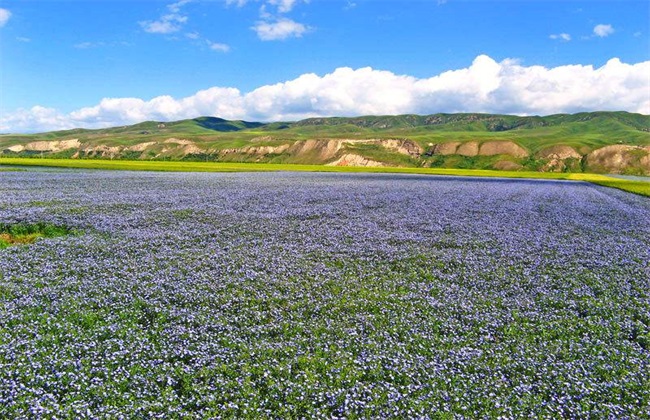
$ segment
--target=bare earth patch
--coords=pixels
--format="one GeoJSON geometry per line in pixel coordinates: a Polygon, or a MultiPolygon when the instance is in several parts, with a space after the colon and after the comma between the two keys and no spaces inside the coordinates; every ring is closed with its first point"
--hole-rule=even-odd
{"type": "Polygon", "coordinates": [[[345,154],[333,162],[327,164],[327,166],[353,166],[376,167],[383,167],[388,166],[381,162],[375,161],[356,154],[345,154]]]}
{"type": "Polygon", "coordinates": [[[444,143],[436,144],[433,148],[433,154],[445,155],[449,155],[456,154],[458,147],[461,143],[459,142],[448,142],[444,143]]]}
{"type": "Polygon", "coordinates": [[[28,143],[25,145],[14,145],[7,148],[9,150],[16,153],[24,151],[53,152],[57,152],[73,148],[77,148],[81,146],[81,144],[78,139],[70,139],[68,140],[46,141],[37,141],[28,143]]]}
{"type": "Polygon", "coordinates": [[[589,170],[603,170],[612,173],[621,173],[627,170],[635,169],[644,174],[650,174],[650,146],[645,146],[611,145],[595,150],[586,156],[586,165],[589,170]]]}
{"type": "Polygon", "coordinates": [[[456,151],[456,154],[470,157],[477,156],[479,152],[479,146],[478,142],[474,141],[468,141],[470,142],[463,143],[460,145],[456,151]]]}
{"type": "Polygon", "coordinates": [[[155,142],[143,142],[145,143],[140,143],[129,147],[125,150],[132,151],[134,151],[141,152],[145,150],[149,147],[157,143],[155,142]]]}
{"type": "Polygon", "coordinates": [[[483,156],[508,155],[519,158],[528,157],[528,152],[524,148],[518,145],[513,142],[507,141],[489,141],[481,144],[478,155],[483,156]]]}
{"type": "Polygon", "coordinates": [[[284,144],[277,146],[254,146],[243,149],[244,153],[250,154],[258,156],[262,156],[270,154],[280,154],[286,151],[290,148],[290,144],[284,144]]]}
{"type": "Polygon", "coordinates": [[[579,153],[572,147],[564,145],[556,145],[545,148],[536,153],[535,157],[542,159],[562,159],[562,160],[570,158],[581,159],[582,155],[579,153]]]}

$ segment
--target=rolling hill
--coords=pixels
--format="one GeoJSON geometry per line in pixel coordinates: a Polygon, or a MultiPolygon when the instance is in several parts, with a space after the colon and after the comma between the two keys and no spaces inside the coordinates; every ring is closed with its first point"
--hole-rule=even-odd
{"type": "Polygon", "coordinates": [[[312,118],[294,122],[279,122],[267,123],[225,120],[214,116],[171,122],[148,121],[132,125],[92,130],[82,129],[18,135],[10,134],[0,135],[0,156],[175,160],[322,164],[329,165],[431,167],[609,173],[650,175],[650,116],[623,112],[592,112],[528,117],[488,114],[447,114],[312,118]]]}

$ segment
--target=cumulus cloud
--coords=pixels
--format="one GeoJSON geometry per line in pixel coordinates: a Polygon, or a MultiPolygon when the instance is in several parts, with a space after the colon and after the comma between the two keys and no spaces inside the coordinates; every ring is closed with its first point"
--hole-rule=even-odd
{"type": "MultiPolygon", "coordinates": [[[[74,121],[70,115],[62,114],[53,108],[49,108],[37,105],[29,109],[20,109],[10,114],[0,115],[0,133],[21,132],[36,132],[69,129],[86,123],[74,121]]],[[[94,127],[91,123],[88,127],[94,127]]]]}
{"type": "Polygon", "coordinates": [[[597,24],[593,29],[593,34],[596,36],[603,38],[608,36],[614,33],[615,31],[612,25],[606,24],[597,24]]]}
{"type": "Polygon", "coordinates": [[[561,40],[567,42],[571,40],[571,38],[570,34],[566,33],[561,33],[559,34],[552,34],[548,37],[551,39],[556,40],[561,40]]]}
{"type": "Polygon", "coordinates": [[[0,8],[0,28],[2,27],[7,23],[11,16],[12,15],[10,11],[6,9],[2,8],[0,8]]]}
{"type": "MultiPolygon", "coordinates": [[[[303,2],[307,3],[310,0],[263,0],[259,10],[259,21],[250,28],[256,32],[259,39],[263,41],[268,41],[283,40],[294,37],[300,37],[308,31],[313,29],[304,24],[295,21],[285,16],[288,13],[292,11],[297,4],[303,2]]],[[[227,5],[235,4],[239,7],[245,6],[250,0],[226,0],[227,5]]]]}
{"type": "Polygon", "coordinates": [[[146,120],[173,120],[205,116],[262,121],[287,121],[320,116],[348,116],[415,113],[420,114],[464,112],[502,113],[524,115],[567,113],[601,110],[619,110],[650,114],[650,61],[627,65],[615,57],[598,69],[591,65],[568,65],[549,68],[541,66],[525,66],[510,58],[499,62],[481,54],[468,67],[444,72],[429,78],[418,78],[370,68],[340,68],[322,76],[310,73],[285,82],[262,86],[245,94],[234,88],[214,87],[200,91],[189,97],[177,99],[170,96],[160,96],[147,101],[139,98],[105,98],[96,105],[65,114],[43,107],[17,111],[0,118],[0,132],[26,132],[78,127],[103,127],[130,124],[146,120]]]}
{"type": "Polygon", "coordinates": [[[103,98],[98,105],[82,108],[67,115],[72,121],[89,122],[90,126],[99,127],[128,124],[148,120],[171,120],[189,118],[193,118],[200,115],[223,115],[227,118],[235,119],[245,111],[240,106],[242,95],[238,89],[215,87],[200,91],[189,97],[177,99],[167,95],[156,97],[148,101],[138,98],[103,98]]]}
{"type": "Polygon", "coordinates": [[[251,28],[257,33],[257,34],[260,39],[264,41],[283,40],[292,37],[301,37],[308,29],[308,27],[302,24],[287,18],[280,18],[274,21],[261,21],[251,28]]]}

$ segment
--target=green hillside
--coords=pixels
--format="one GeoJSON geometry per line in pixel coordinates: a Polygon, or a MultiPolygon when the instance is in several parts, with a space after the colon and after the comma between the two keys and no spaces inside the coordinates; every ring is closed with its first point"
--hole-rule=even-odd
{"type": "Polygon", "coordinates": [[[623,112],[592,112],[528,117],[477,113],[314,118],[293,122],[267,123],[223,120],[212,116],[171,122],[148,121],[132,125],[91,130],[79,129],[34,134],[0,135],[0,155],[7,157],[49,157],[252,162],[318,164],[338,164],[429,167],[584,172],[607,172],[643,175],[650,173],[650,116],[623,112]]]}

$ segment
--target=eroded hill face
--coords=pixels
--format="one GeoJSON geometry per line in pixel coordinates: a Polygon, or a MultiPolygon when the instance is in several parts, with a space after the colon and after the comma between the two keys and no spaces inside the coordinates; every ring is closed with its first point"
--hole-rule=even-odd
{"type": "Polygon", "coordinates": [[[222,148],[210,147],[188,139],[169,138],[161,141],[150,141],[127,146],[95,145],[81,142],[77,139],[31,142],[23,145],[19,144],[6,147],[4,155],[21,156],[55,156],[65,151],[72,158],[135,159],[160,159],[253,162],[283,162],[345,166],[431,166],[464,167],[472,166],[501,170],[517,170],[532,169],[548,172],[567,172],[624,173],[644,175],[650,175],[650,146],[611,145],[596,149],[586,154],[579,153],[575,148],[565,145],[558,145],[547,147],[532,155],[523,147],[512,141],[488,141],[444,142],[423,147],[417,142],[407,139],[313,139],[288,142],[276,145],[253,145],[236,148],[222,148]]]}
{"type": "Polygon", "coordinates": [[[613,145],[598,149],[586,156],[585,161],[586,169],[591,172],[614,173],[621,173],[629,168],[639,168],[644,174],[650,174],[650,146],[640,147],[635,147],[620,145],[613,145]]]}
{"type": "Polygon", "coordinates": [[[277,123],[267,124],[206,118],[167,123],[148,122],[130,126],[99,130],[77,130],[20,136],[0,135],[0,156],[15,156],[120,159],[144,159],[243,162],[296,163],[344,166],[379,166],[434,167],[561,172],[587,172],[650,175],[650,116],[624,113],[584,113],[543,117],[526,117],[474,114],[448,114],[345,118],[320,118],[291,123],[277,123]]]}

